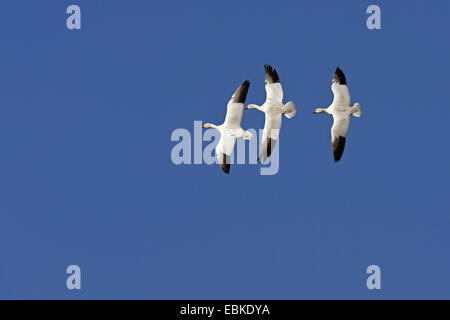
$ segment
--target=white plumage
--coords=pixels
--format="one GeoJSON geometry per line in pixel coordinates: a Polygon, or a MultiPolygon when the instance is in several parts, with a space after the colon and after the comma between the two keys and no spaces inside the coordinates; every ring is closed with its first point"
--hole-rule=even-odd
{"type": "Polygon", "coordinates": [[[265,113],[265,122],[261,147],[260,152],[259,161],[264,162],[270,155],[277,142],[282,123],[282,117],[283,113],[288,119],[294,117],[296,113],[296,105],[291,101],[283,105],[283,91],[277,72],[269,65],[265,65],[265,80],[266,100],[264,104],[260,106],[253,104],[249,104],[245,109],[256,109],[265,113]]]}
{"type": "Polygon", "coordinates": [[[244,105],[249,88],[250,82],[246,80],[241,85],[235,92],[227,105],[227,111],[224,123],[218,126],[210,123],[205,123],[202,128],[215,128],[220,132],[221,137],[215,149],[216,153],[216,156],[223,171],[228,174],[230,171],[230,164],[231,160],[230,156],[233,151],[235,143],[237,138],[243,138],[249,141],[252,137],[252,134],[248,131],[244,131],[241,127],[241,123],[244,105]]]}
{"type": "Polygon", "coordinates": [[[356,103],[350,108],[350,95],[345,76],[342,70],[338,67],[334,74],[331,87],[334,97],[332,104],[327,108],[318,108],[312,113],[327,113],[333,116],[333,125],[331,129],[332,149],[335,162],[339,161],[341,159],[345,146],[347,133],[349,128],[350,120],[350,115],[357,117],[361,116],[362,111],[359,103],[356,103]]]}

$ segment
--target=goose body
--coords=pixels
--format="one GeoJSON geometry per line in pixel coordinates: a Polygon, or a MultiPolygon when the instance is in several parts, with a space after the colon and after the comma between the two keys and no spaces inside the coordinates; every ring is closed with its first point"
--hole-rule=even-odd
{"type": "Polygon", "coordinates": [[[334,97],[332,104],[327,108],[318,108],[312,113],[326,113],[333,116],[333,125],[331,129],[331,135],[333,156],[335,162],[338,162],[342,157],[346,142],[346,138],[350,123],[350,115],[357,117],[361,116],[362,111],[359,103],[356,103],[352,106],[350,106],[350,94],[347,85],[346,78],[342,70],[338,67],[334,74],[331,87],[334,97]]]}
{"type": "Polygon", "coordinates": [[[259,158],[259,162],[265,162],[270,155],[277,142],[282,123],[282,115],[285,115],[288,119],[294,117],[296,113],[296,107],[294,103],[290,102],[283,104],[283,89],[276,71],[269,65],[265,65],[265,80],[266,100],[264,104],[260,106],[253,104],[249,104],[245,109],[256,109],[265,113],[265,122],[262,141],[259,158]]]}
{"type": "Polygon", "coordinates": [[[209,123],[204,123],[203,128],[213,128],[218,130],[221,135],[220,139],[215,149],[217,159],[223,171],[227,174],[230,172],[231,153],[233,152],[234,147],[237,138],[243,138],[249,141],[252,137],[252,134],[248,131],[242,130],[241,125],[242,117],[244,105],[250,84],[250,82],[246,80],[241,85],[235,92],[227,105],[227,110],[224,123],[220,125],[216,125],[209,123]]]}

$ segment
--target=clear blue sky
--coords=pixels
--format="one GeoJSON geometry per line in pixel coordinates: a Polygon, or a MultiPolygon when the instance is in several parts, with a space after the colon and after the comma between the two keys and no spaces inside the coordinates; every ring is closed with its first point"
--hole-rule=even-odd
{"type": "MultiPolygon", "coordinates": [[[[9,1],[0,2],[0,229],[0,298],[55,298],[222,299],[385,298],[450,298],[450,260],[449,133],[450,3],[446,1],[294,1],[86,1],[9,1]],[[170,159],[172,131],[177,128],[191,129],[195,119],[219,124],[224,118],[226,101],[244,79],[252,81],[247,101],[260,104],[265,100],[263,64],[276,66],[284,88],[286,101],[295,100],[298,112],[295,118],[284,122],[280,143],[280,172],[274,176],[260,176],[258,165],[236,165],[227,177],[217,165],[175,166],[170,159]],[[364,116],[352,121],[343,158],[337,165],[332,160],[329,116],[312,114],[314,107],[327,107],[332,100],[331,77],[337,65],[345,71],[353,102],[360,102],[364,116]],[[382,289],[378,293],[366,289],[366,268],[373,263],[382,267],[382,289]],[[67,291],[65,268],[74,263],[82,269],[82,291],[67,291]],[[82,31],[69,31],[66,27],[66,7],[77,3],[82,9],[82,31]],[[373,3],[382,8],[382,30],[372,32],[366,28],[366,8],[373,3]]],[[[243,128],[262,128],[264,115],[256,111],[247,111],[242,122],[243,128]]]]}

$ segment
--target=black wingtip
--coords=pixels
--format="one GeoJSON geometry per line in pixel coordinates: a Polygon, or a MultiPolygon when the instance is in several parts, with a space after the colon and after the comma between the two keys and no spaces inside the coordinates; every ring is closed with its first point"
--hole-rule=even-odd
{"type": "Polygon", "coordinates": [[[230,172],[230,165],[221,165],[222,170],[225,174],[229,174],[230,172]]]}
{"type": "Polygon", "coordinates": [[[240,103],[245,103],[246,97],[247,96],[250,84],[250,81],[246,80],[245,80],[235,92],[232,98],[233,102],[240,103]]]}
{"type": "Polygon", "coordinates": [[[241,86],[244,90],[245,92],[245,96],[248,92],[249,86],[250,86],[250,82],[249,80],[245,80],[241,85],[241,86]]]}
{"type": "Polygon", "coordinates": [[[335,139],[332,143],[332,147],[334,159],[335,162],[341,161],[340,160],[343,154],[345,148],[346,138],[341,136],[337,137],[339,138],[335,138],[335,139]]]}
{"type": "Polygon", "coordinates": [[[271,138],[267,138],[267,141],[262,144],[261,149],[265,144],[265,150],[263,149],[260,154],[258,160],[259,163],[263,163],[262,162],[267,160],[271,155],[273,150],[274,149],[277,142],[277,140],[271,138]]]}
{"type": "Polygon", "coordinates": [[[220,160],[220,166],[222,170],[225,174],[229,174],[230,172],[231,162],[231,158],[225,154],[222,154],[222,156],[220,160]]]}
{"type": "Polygon", "coordinates": [[[275,83],[280,82],[279,77],[276,70],[272,66],[267,64],[268,65],[264,65],[266,77],[269,81],[269,83],[275,83]]]}
{"type": "Polygon", "coordinates": [[[345,75],[344,74],[342,70],[338,67],[337,67],[333,77],[338,83],[342,85],[346,85],[347,84],[345,75]]]}

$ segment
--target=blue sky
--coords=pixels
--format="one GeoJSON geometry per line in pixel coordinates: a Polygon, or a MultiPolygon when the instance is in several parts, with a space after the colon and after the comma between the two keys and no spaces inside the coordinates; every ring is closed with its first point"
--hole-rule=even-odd
{"type": "MultiPolygon", "coordinates": [[[[7,299],[120,299],[385,299],[450,298],[450,232],[448,121],[450,114],[448,101],[450,2],[334,1],[213,1],[46,1],[1,1],[0,6],[0,113],[0,298],[7,299]],[[227,176],[215,165],[173,165],[169,154],[175,144],[169,138],[175,128],[192,129],[194,120],[222,123],[227,100],[245,78],[251,81],[247,102],[262,104],[265,98],[263,64],[276,66],[284,88],[285,99],[297,102],[297,116],[284,122],[280,140],[280,170],[276,176],[260,176],[258,165],[235,165],[227,176]],[[315,107],[326,107],[332,102],[331,77],[337,65],[346,73],[353,102],[360,102],[364,115],[352,121],[343,158],[340,163],[333,163],[330,142],[331,116],[311,114],[315,107]],[[72,3],[82,7],[82,30],[70,31],[66,28],[66,9],[72,3]],[[373,3],[382,7],[382,30],[367,30],[365,9],[373,3]],[[65,268],[74,263],[82,269],[82,291],[68,291],[65,268]],[[373,263],[381,267],[382,290],[376,292],[366,289],[366,268],[373,263]]],[[[242,124],[243,128],[262,128],[265,116],[257,111],[245,112],[242,124]]]]}

